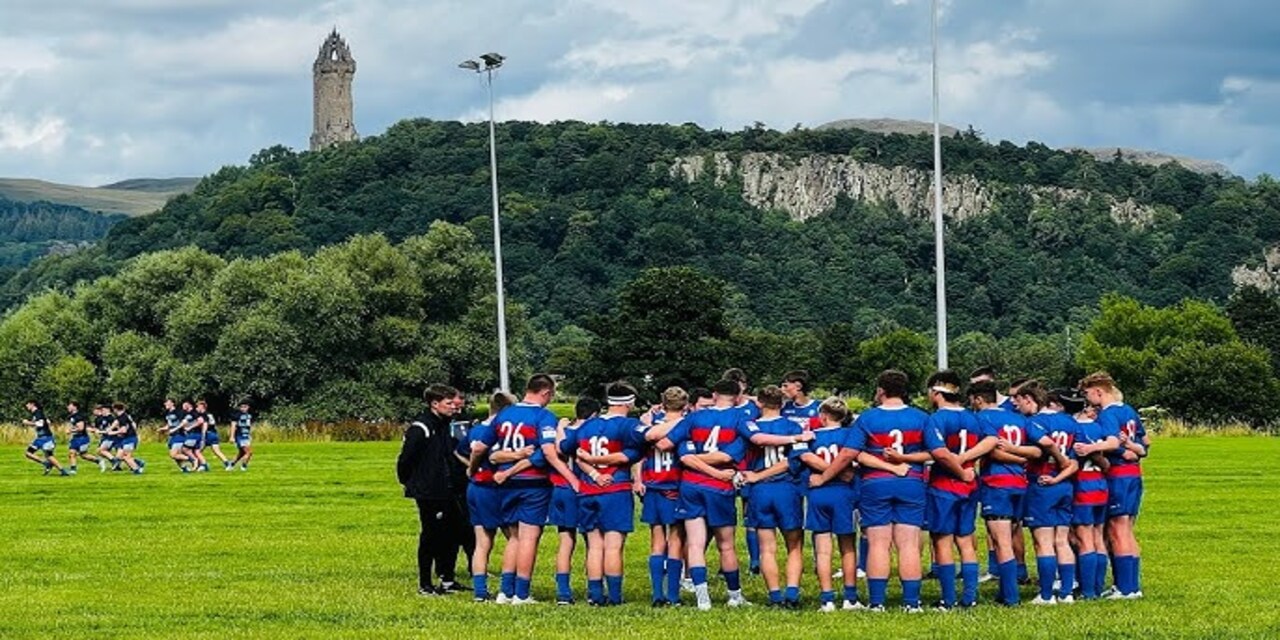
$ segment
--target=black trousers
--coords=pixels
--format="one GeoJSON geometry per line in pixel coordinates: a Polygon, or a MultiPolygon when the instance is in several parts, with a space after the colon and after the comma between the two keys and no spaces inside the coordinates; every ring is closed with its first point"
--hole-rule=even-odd
{"type": "Polygon", "coordinates": [[[416,500],[421,526],[417,553],[420,588],[429,588],[433,583],[433,572],[446,582],[454,581],[457,557],[462,541],[459,532],[462,527],[467,527],[468,523],[454,499],[432,500],[416,500]]]}
{"type": "Polygon", "coordinates": [[[460,521],[458,527],[459,543],[462,550],[466,557],[466,563],[467,571],[469,574],[472,559],[475,550],[476,542],[475,532],[474,528],[471,524],[465,493],[456,498],[459,509],[460,517],[460,521]]]}

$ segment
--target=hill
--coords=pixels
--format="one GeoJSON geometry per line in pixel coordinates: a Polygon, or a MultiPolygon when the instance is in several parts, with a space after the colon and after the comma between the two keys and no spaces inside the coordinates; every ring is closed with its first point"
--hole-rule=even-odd
{"type": "Polygon", "coordinates": [[[125,214],[132,217],[156,212],[173,196],[190,191],[198,180],[193,178],[180,178],[156,180],[152,179],[129,180],[101,187],[85,187],[53,183],[34,179],[0,178],[0,197],[19,202],[47,202],[78,207],[92,212],[125,214]]]}

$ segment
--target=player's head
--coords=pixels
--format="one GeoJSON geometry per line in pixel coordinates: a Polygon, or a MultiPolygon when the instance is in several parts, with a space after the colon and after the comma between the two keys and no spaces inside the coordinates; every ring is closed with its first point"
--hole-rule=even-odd
{"type": "Polygon", "coordinates": [[[1014,404],[1022,415],[1034,415],[1046,407],[1048,403],[1048,395],[1044,385],[1037,380],[1027,380],[1018,386],[1016,391],[1011,397],[1014,404]]]}
{"type": "Polygon", "coordinates": [[[789,399],[793,399],[801,395],[807,394],[810,390],[809,375],[807,371],[801,370],[793,370],[784,375],[780,386],[783,394],[789,399]]]}
{"type": "Polygon", "coordinates": [[[95,408],[95,413],[99,414],[104,416],[108,414],[110,410],[107,404],[98,404],[95,408]]]}
{"type": "Polygon", "coordinates": [[[457,394],[457,390],[449,385],[434,383],[426,387],[423,394],[424,401],[432,412],[441,417],[448,417],[453,415],[456,409],[454,399],[457,394]]]}
{"type": "Polygon", "coordinates": [[[634,386],[624,381],[617,381],[609,384],[606,388],[606,401],[611,410],[616,413],[635,407],[637,392],[634,386]]]}
{"type": "Polygon", "coordinates": [[[661,405],[663,410],[668,413],[677,414],[683,411],[689,405],[689,393],[679,386],[672,386],[664,390],[661,397],[661,405]]]}
{"type": "Polygon", "coordinates": [[[182,403],[182,408],[187,411],[191,411],[193,408],[193,403],[189,400],[184,400],[182,403]]]}
{"type": "Polygon", "coordinates": [[[997,406],[997,399],[998,395],[996,382],[988,380],[974,382],[969,385],[966,395],[969,399],[971,406],[976,409],[980,409],[997,406]]]}
{"type": "Polygon", "coordinates": [[[454,405],[455,413],[461,413],[464,409],[466,405],[466,399],[463,393],[455,389],[455,396],[451,399],[454,405]]]}
{"type": "Polygon", "coordinates": [[[901,371],[891,369],[883,371],[877,378],[876,387],[877,400],[881,402],[887,399],[897,398],[905,402],[909,399],[908,387],[909,381],[907,374],[901,371]]]}
{"type": "Polygon", "coordinates": [[[78,413],[80,410],[80,404],[76,401],[72,401],[68,402],[67,407],[67,411],[70,413],[78,413]]]}
{"type": "Polygon", "coordinates": [[[1073,389],[1060,388],[1049,391],[1049,398],[1050,406],[1058,405],[1062,411],[1070,415],[1075,415],[1081,413],[1087,404],[1085,398],[1077,390],[1073,389]]]}
{"type": "Polygon", "coordinates": [[[714,403],[717,405],[730,404],[736,403],[738,397],[741,393],[741,388],[740,383],[729,379],[722,379],[713,385],[712,390],[714,403]]]}
{"type": "Polygon", "coordinates": [[[202,399],[196,402],[196,409],[203,412],[207,410],[207,402],[202,399]]]}
{"type": "Polygon", "coordinates": [[[849,417],[850,413],[847,405],[843,399],[833,396],[823,401],[819,408],[819,416],[827,426],[835,426],[844,424],[849,417]]]}
{"type": "Polygon", "coordinates": [[[993,366],[983,366],[975,369],[969,374],[969,382],[973,383],[985,381],[994,383],[996,380],[996,372],[993,366]]]}
{"type": "Polygon", "coordinates": [[[773,385],[767,385],[758,391],[756,398],[757,402],[762,409],[767,409],[776,411],[781,409],[786,396],[780,387],[773,385]]]}
{"type": "Polygon", "coordinates": [[[238,405],[238,410],[243,413],[246,413],[250,411],[250,402],[242,400],[238,405]]]}
{"type": "Polygon", "coordinates": [[[584,421],[593,417],[599,413],[601,406],[600,402],[593,398],[584,396],[579,398],[575,405],[575,420],[584,421]]]}
{"type": "Polygon", "coordinates": [[[553,399],[556,386],[554,379],[548,374],[539,373],[531,376],[526,385],[525,390],[526,401],[535,403],[545,407],[553,399]]]}
{"type": "Polygon", "coordinates": [[[1079,385],[1089,403],[1096,407],[1102,407],[1112,402],[1119,394],[1119,390],[1110,374],[1104,371],[1100,371],[1088,375],[1080,380],[1079,385]]]}
{"type": "Polygon", "coordinates": [[[958,374],[950,370],[944,370],[933,373],[927,380],[926,385],[931,403],[936,407],[959,405],[963,399],[962,390],[962,380],[958,374]]]}
{"type": "Polygon", "coordinates": [[[26,400],[25,406],[28,411],[33,412],[41,409],[40,405],[37,401],[33,400],[26,400]]]}
{"type": "Polygon", "coordinates": [[[722,379],[732,381],[739,384],[739,394],[745,393],[748,387],[748,379],[744,371],[740,368],[735,367],[726,370],[722,376],[722,379]]]}
{"type": "Polygon", "coordinates": [[[1022,377],[1016,378],[1009,384],[1007,391],[1007,396],[1012,397],[1016,396],[1022,386],[1032,381],[1030,378],[1022,377]]]}
{"type": "Polygon", "coordinates": [[[127,407],[124,403],[117,402],[112,405],[112,410],[118,415],[122,414],[126,411],[127,407]]]}
{"type": "Polygon", "coordinates": [[[695,410],[708,408],[714,405],[714,395],[710,389],[700,387],[696,387],[691,390],[689,394],[695,410]]]}
{"type": "Polygon", "coordinates": [[[166,410],[173,410],[175,407],[175,401],[171,398],[165,398],[163,405],[166,410]]]}
{"type": "Polygon", "coordinates": [[[516,403],[516,398],[511,394],[506,392],[498,391],[491,396],[489,406],[489,416],[496,415],[499,411],[516,403]]]}

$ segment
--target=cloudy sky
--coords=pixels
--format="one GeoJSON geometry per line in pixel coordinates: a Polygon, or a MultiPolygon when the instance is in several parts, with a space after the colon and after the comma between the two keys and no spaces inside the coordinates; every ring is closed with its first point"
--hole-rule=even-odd
{"type": "MultiPolygon", "coordinates": [[[[456,68],[458,60],[494,49],[511,58],[498,79],[498,119],[685,122],[737,130],[756,121],[781,129],[850,117],[929,118],[929,2],[925,0],[346,0],[4,0],[0,7],[0,174],[93,185],[138,176],[202,175],[275,143],[305,149],[311,125],[310,65],[325,34],[336,25],[348,40],[359,66],[355,80],[356,122],[362,135],[377,134],[401,118],[476,119],[483,113],[483,86],[456,68]]],[[[1242,175],[1280,174],[1280,19],[1271,0],[944,0],[942,22],[943,120],[962,127],[971,124],[992,140],[1038,140],[1054,146],[1123,146],[1151,148],[1220,161],[1242,175]]]]}

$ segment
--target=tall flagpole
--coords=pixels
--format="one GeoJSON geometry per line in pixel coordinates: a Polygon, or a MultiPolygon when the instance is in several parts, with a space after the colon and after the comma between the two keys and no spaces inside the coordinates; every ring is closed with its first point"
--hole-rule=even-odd
{"type": "Polygon", "coordinates": [[[931,6],[932,18],[931,22],[932,50],[932,97],[934,164],[934,218],[935,240],[936,285],[937,351],[937,365],[939,370],[946,369],[948,365],[947,319],[946,302],[943,193],[939,109],[938,58],[938,0],[933,0],[931,6]]]}

